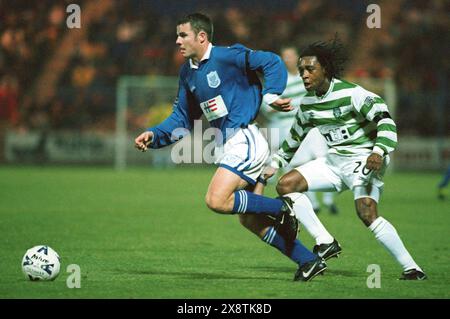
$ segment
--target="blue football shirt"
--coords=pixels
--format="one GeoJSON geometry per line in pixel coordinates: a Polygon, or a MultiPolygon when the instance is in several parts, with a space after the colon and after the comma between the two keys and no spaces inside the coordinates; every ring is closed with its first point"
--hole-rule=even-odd
{"type": "Polygon", "coordinates": [[[276,96],[281,95],[285,88],[287,80],[287,71],[280,57],[274,53],[263,51],[254,51],[238,44],[228,47],[214,46],[210,45],[207,52],[198,65],[194,65],[190,59],[183,64],[180,71],[178,94],[173,106],[173,112],[168,118],[158,125],[147,130],[153,132],[154,136],[150,148],[160,148],[171,144],[183,137],[171,133],[175,131],[180,133],[180,129],[192,130],[194,121],[204,115],[212,127],[218,128],[222,133],[223,139],[226,140],[231,130],[248,126],[257,116],[264,95],[274,100],[276,96]],[[260,82],[256,72],[262,73],[264,80],[264,88],[260,82]]]}

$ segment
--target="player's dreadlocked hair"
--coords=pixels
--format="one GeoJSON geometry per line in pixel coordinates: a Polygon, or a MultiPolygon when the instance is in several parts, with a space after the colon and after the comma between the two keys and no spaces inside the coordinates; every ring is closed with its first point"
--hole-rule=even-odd
{"type": "Polygon", "coordinates": [[[341,74],[344,69],[344,65],[347,60],[347,54],[346,49],[342,43],[338,38],[336,33],[334,39],[326,42],[319,41],[311,44],[302,50],[300,54],[300,58],[307,56],[316,56],[319,62],[325,70],[327,78],[331,81],[331,78],[339,78],[341,74]]]}

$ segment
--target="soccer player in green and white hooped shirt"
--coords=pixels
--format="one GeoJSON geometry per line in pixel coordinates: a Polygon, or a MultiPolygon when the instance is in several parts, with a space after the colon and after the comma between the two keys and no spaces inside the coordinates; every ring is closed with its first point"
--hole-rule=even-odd
{"type": "Polygon", "coordinates": [[[400,279],[413,280],[422,280],[428,278],[413,259],[405,247],[396,230],[390,222],[378,215],[377,206],[383,186],[382,178],[389,161],[389,153],[393,151],[397,145],[396,126],[383,99],[377,95],[357,85],[338,78],[346,57],[341,43],[336,39],[330,42],[318,42],[309,46],[301,52],[298,64],[299,71],[308,93],[303,99],[290,133],[277,153],[273,155],[271,165],[263,172],[263,178],[267,179],[275,173],[277,169],[288,164],[301,144],[305,136],[312,128],[317,127],[325,138],[330,148],[327,156],[311,161],[292,170],[281,178],[277,185],[277,190],[280,195],[289,195],[295,202],[294,209],[299,220],[316,241],[314,252],[325,259],[337,256],[341,251],[340,245],[327,231],[314,213],[311,203],[303,193],[307,191],[342,191],[349,188],[354,194],[356,211],[363,223],[374,233],[375,237],[394,257],[404,270],[400,279]]]}
{"type": "MultiPolygon", "coordinates": [[[[293,46],[284,46],[280,51],[281,57],[286,66],[288,76],[287,81],[286,88],[281,96],[284,98],[291,98],[291,104],[295,109],[289,112],[279,112],[267,104],[263,102],[261,106],[261,110],[267,120],[267,125],[270,135],[269,141],[271,153],[276,152],[288,135],[295,118],[298,108],[303,98],[307,93],[298,71],[297,64],[299,58],[299,54],[297,48],[293,46]]],[[[277,172],[279,176],[294,167],[299,166],[316,158],[325,156],[328,152],[328,146],[324,137],[320,134],[319,130],[316,128],[309,131],[304,140],[304,141],[291,160],[289,166],[277,172]]],[[[325,192],[322,197],[323,203],[332,214],[338,214],[338,209],[334,202],[334,192],[325,192]]],[[[305,192],[311,202],[316,213],[320,212],[320,203],[315,192],[305,192]]]]}

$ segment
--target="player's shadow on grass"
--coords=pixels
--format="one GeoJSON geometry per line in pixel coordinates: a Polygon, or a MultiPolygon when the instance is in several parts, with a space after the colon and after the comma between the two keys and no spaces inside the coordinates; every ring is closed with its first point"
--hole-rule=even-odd
{"type": "MultiPolygon", "coordinates": [[[[291,273],[295,272],[295,268],[283,267],[277,267],[271,266],[273,267],[263,266],[254,266],[248,268],[253,269],[258,271],[258,270],[266,272],[279,273],[291,273]]],[[[339,269],[341,270],[331,268],[327,268],[325,272],[325,274],[342,276],[347,277],[355,277],[358,275],[353,271],[345,270],[339,269]]]]}
{"type": "Polygon", "coordinates": [[[343,270],[329,269],[329,268],[325,271],[325,275],[330,275],[334,276],[335,275],[347,277],[358,277],[358,275],[356,272],[347,270],[343,270]]]}
{"type": "Polygon", "coordinates": [[[182,277],[188,279],[212,279],[210,280],[219,279],[223,279],[246,280],[270,280],[283,281],[283,278],[277,278],[269,276],[252,276],[242,276],[230,274],[222,273],[208,273],[196,272],[182,271],[178,272],[172,271],[142,270],[129,271],[124,272],[123,270],[115,270],[119,273],[124,274],[124,273],[134,275],[148,275],[167,276],[171,276],[182,277]]]}
{"type": "Polygon", "coordinates": [[[278,273],[292,273],[296,271],[296,269],[295,265],[292,267],[285,267],[267,266],[250,266],[247,268],[252,269],[253,269],[257,271],[269,272],[278,273]]]}

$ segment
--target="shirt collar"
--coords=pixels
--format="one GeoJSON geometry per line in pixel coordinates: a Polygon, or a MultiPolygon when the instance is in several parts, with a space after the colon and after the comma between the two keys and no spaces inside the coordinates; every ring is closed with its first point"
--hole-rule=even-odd
{"type": "MultiPolygon", "coordinates": [[[[201,58],[200,62],[204,60],[206,60],[210,58],[211,51],[213,46],[212,47],[212,43],[209,43],[208,47],[203,57],[201,58]]],[[[193,60],[191,59],[189,59],[190,67],[194,69],[198,69],[198,65],[194,64],[193,60]]]]}
{"type": "Polygon", "coordinates": [[[327,97],[330,93],[331,92],[333,91],[335,80],[335,78],[332,78],[330,82],[330,84],[329,88],[326,93],[322,96],[320,96],[320,97],[316,95],[317,98],[322,100],[323,99],[327,97]]]}

